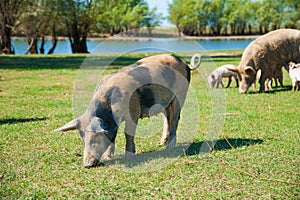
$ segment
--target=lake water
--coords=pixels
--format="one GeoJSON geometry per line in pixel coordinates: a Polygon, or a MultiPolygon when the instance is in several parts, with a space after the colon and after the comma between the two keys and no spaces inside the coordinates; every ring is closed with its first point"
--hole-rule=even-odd
{"type": "MultiPolygon", "coordinates": [[[[137,51],[148,52],[167,51],[172,52],[178,52],[203,50],[227,50],[244,49],[250,42],[254,40],[253,38],[239,39],[206,39],[196,40],[188,39],[168,38],[142,39],[114,40],[101,40],[91,39],[87,41],[88,50],[92,53],[121,53],[137,51]]],[[[26,39],[20,38],[12,38],[12,44],[15,50],[16,54],[24,54],[28,47],[26,39]]],[[[54,54],[71,54],[71,49],[70,44],[68,39],[64,39],[58,41],[54,54]]],[[[45,40],[45,53],[50,49],[52,45],[50,40],[45,40]]]]}

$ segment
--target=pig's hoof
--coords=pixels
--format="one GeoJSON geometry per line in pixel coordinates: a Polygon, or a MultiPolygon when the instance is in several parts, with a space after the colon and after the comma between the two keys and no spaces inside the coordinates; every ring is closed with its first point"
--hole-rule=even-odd
{"type": "Polygon", "coordinates": [[[84,163],[84,167],[87,168],[89,168],[97,166],[97,165],[99,161],[97,159],[93,158],[92,158],[88,160],[87,159],[84,163]]]}
{"type": "Polygon", "coordinates": [[[159,144],[161,146],[165,146],[167,142],[167,140],[161,140],[159,144]]]}
{"type": "Polygon", "coordinates": [[[111,160],[112,159],[112,155],[103,155],[101,160],[111,160]]]}
{"type": "Polygon", "coordinates": [[[127,159],[131,159],[135,154],[136,153],[126,151],[125,154],[125,158],[127,159]]]}

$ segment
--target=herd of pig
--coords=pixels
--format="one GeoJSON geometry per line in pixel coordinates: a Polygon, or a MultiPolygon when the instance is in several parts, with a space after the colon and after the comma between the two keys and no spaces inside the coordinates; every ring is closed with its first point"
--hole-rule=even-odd
{"type": "MultiPolygon", "coordinates": [[[[125,150],[125,155],[129,157],[136,153],[134,139],[136,133],[136,127],[140,118],[148,117],[162,113],[164,124],[163,132],[161,140],[161,144],[165,144],[167,149],[176,146],[176,133],[181,111],[185,100],[191,77],[191,71],[200,66],[202,57],[198,54],[194,54],[188,66],[183,59],[174,55],[166,54],[158,55],[147,57],[102,78],[95,90],[90,104],[85,113],[55,130],[64,132],[77,129],[79,132],[84,144],[84,167],[91,167],[96,166],[100,159],[109,159],[114,154],[115,140],[117,132],[121,122],[125,121],[125,129],[124,129],[126,141],[125,150]]],[[[300,31],[292,29],[280,29],[261,36],[248,45],[243,54],[239,66],[228,65],[222,66],[214,71],[208,78],[209,83],[213,86],[217,83],[217,88],[220,83],[223,87],[222,78],[229,77],[228,87],[233,76],[238,84],[240,93],[246,93],[251,85],[255,82],[259,73],[260,92],[265,91],[265,84],[267,80],[272,80],[273,77],[279,78],[280,85],[282,82],[282,75],[281,66],[286,66],[292,80],[293,90],[299,90],[300,74],[300,64],[300,31]],[[280,69],[281,74],[277,69],[280,69]]]]}
{"type": "Polygon", "coordinates": [[[249,44],[247,48],[244,51],[239,66],[235,66],[230,64],[224,65],[214,70],[208,78],[208,81],[211,87],[214,87],[217,82],[217,88],[220,83],[223,88],[222,78],[230,78],[227,87],[231,86],[230,85],[232,77],[237,81],[237,87],[239,78],[240,84],[239,89],[240,93],[246,93],[248,90],[251,84],[255,84],[256,80],[259,80],[261,93],[267,89],[272,89],[272,79],[274,79],[277,88],[277,80],[282,88],[283,84],[283,75],[282,68],[284,67],[289,73],[292,83],[292,90],[300,90],[300,31],[291,29],[281,29],[279,30],[273,31],[258,38],[249,44]]]}
{"type": "MultiPolygon", "coordinates": [[[[265,88],[269,90],[272,90],[272,82],[274,78],[275,83],[275,87],[278,87],[278,81],[281,87],[283,87],[283,75],[282,68],[284,67],[287,71],[288,72],[292,82],[292,91],[300,90],[300,63],[295,63],[291,61],[291,62],[283,66],[276,67],[273,72],[271,77],[265,82],[265,88]]],[[[215,85],[218,89],[220,84],[224,89],[224,85],[222,81],[223,78],[228,78],[228,83],[226,87],[226,88],[229,87],[232,81],[232,78],[234,78],[236,82],[236,87],[239,87],[238,76],[237,72],[231,71],[232,68],[236,68],[236,66],[231,64],[226,64],[219,67],[212,72],[207,78],[207,80],[211,88],[215,87],[215,85]]],[[[256,77],[256,80],[260,80],[261,70],[258,70],[256,77]]],[[[255,81],[253,84],[254,84],[255,87],[255,81]]]]}

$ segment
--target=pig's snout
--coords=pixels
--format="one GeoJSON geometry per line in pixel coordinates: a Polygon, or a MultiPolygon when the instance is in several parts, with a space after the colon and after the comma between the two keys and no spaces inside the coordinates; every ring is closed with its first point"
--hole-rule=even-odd
{"type": "Polygon", "coordinates": [[[93,158],[87,159],[85,159],[84,163],[84,167],[87,168],[95,167],[98,163],[100,161],[96,159],[92,157],[93,158]]]}
{"type": "Polygon", "coordinates": [[[239,93],[244,94],[247,92],[247,89],[239,89],[239,93]]]}
{"type": "Polygon", "coordinates": [[[243,84],[240,84],[239,91],[239,93],[244,94],[248,91],[249,86],[245,84],[241,83],[243,84]]]}

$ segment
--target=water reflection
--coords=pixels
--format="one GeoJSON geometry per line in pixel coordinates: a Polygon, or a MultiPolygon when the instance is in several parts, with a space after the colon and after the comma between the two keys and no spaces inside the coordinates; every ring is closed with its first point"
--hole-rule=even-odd
{"type": "MultiPolygon", "coordinates": [[[[145,52],[157,51],[156,47],[159,46],[170,51],[178,52],[191,51],[198,51],[196,43],[200,44],[205,50],[227,50],[244,49],[250,42],[254,40],[253,38],[237,39],[208,39],[194,40],[188,39],[168,38],[164,38],[146,39],[142,38],[140,39],[114,40],[105,40],[91,39],[87,41],[88,50],[92,53],[120,53],[127,49],[139,49],[145,52]]],[[[12,44],[15,50],[16,54],[24,54],[28,47],[26,39],[20,38],[12,38],[12,44]]],[[[71,49],[70,44],[68,39],[62,39],[58,41],[54,54],[71,54],[71,49]]],[[[50,38],[45,41],[45,53],[51,48],[52,44],[50,38]]]]}

